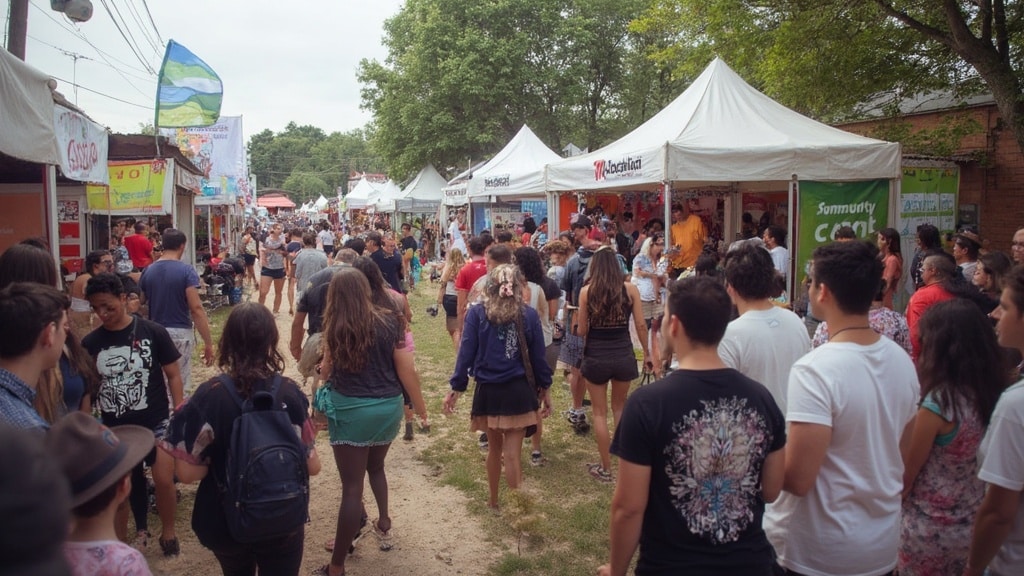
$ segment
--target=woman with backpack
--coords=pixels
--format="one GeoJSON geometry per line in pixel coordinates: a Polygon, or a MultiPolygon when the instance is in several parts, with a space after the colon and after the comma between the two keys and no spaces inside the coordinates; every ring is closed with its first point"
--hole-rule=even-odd
{"type": "Polygon", "coordinates": [[[250,301],[234,307],[227,320],[218,347],[218,364],[223,374],[201,384],[189,400],[175,411],[160,447],[176,458],[175,472],[180,482],[199,482],[192,517],[192,527],[200,543],[214,552],[225,576],[246,575],[277,576],[295,576],[300,571],[304,539],[304,526],[308,516],[309,476],[317,474],[322,466],[314,446],[315,432],[308,415],[308,400],[294,381],[281,375],[286,364],[278,349],[279,336],[274,317],[265,306],[250,301]],[[253,470],[246,485],[235,480],[243,469],[253,470]],[[284,444],[286,448],[266,449],[273,444],[284,444]],[[275,466],[259,466],[270,459],[275,466]]]}
{"type": "Polygon", "coordinates": [[[393,546],[384,460],[403,420],[403,389],[423,422],[427,417],[412,353],[406,346],[405,316],[394,307],[380,305],[373,299],[367,275],[353,267],[345,267],[335,272],[328,289],[323,329],[324,354],[321,372],[327,382],[316,391],[313,408],[327,416],[330,441],[342,484],[342,496],[330,563],[319,568],[315,573],[336,576],[344,573],[346,556],[363,522],[363,488],[367,475],[378,509],[378,518],[372,528],[382,550],[390,550],[393,546]]]}

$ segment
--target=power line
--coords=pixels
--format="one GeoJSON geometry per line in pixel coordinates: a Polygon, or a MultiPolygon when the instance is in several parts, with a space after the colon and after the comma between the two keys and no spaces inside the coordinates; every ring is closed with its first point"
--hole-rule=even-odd
{"type": "Polygon", "coordinates": [[[147,72],[154,74],[156,73],[147,61],[143,58],[137,45],[134,42],[134,35],[130,41],[128,36],[131,36],[131,31],[127,30],[127,36],[125,31],[117,21],[106,0],[100,0],[106,11],[117,29],[136,57],[143,65],[146,69],[147,72]]]}
{"type": "Polygon", "coordinates": [[[137,9],[130,0],[125,0],[127,10],[132,17],[134,22],[138,25],[139,29],[144,37],[157,55],[159,56],[161,49],[153,38],[137,9]]]}
{"type": "Polygon", "coordinates": [[[87,43],[91,47],[113,67],[106,59],[109,58],[117,62],[127,68],[139,72],[156,76],[155,71],[138,68],[100,49],[91,42],[81,31],[74,28],[70,28],[59,20],[55,18],[45,9],[40,7],[33,3],[31,5],[65,31],[70,33],[87,43]]]}
{"type": "Polygon", "coordinates": [[[160,45],[164,45],[164,41],[163,41],[149,8],[146,0],[142,0],[143,5],[145,9],[150,22],[156,35],[160,45]]]}
{"type": "Polygon", "coordinates": [[[118,70],[136,79],[149,82],[156,82],[156,79],[152,77],[145,77],[123,71],[107,62],[103,62],[77,53],[71,52],[42,40],[31,35],[27,35],[28,38],[43,45],[47,46],[64,54],[71,57],[75,57],[110,67],[114,70],[118,70]]]}
{"type": "Polygon", "coordinates": [[[50,75],[53,79],[64,82],[75,87],[115,101],[145,109],[152,110],[152,105],[142,105],[132,102],[95,90],[80,85],[74,82],[68,81],[59,77],[50,75]]]}

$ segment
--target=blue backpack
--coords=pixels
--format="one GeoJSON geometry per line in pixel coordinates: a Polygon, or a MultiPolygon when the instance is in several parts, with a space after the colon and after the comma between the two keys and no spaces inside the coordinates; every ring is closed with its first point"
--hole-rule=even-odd
{"type": "Polygon", "coordinates": [[[269,391],[255,391],[247,401],[241,398],[232,379],[225,374],[219,378],[241,410],[241,414],[234,420],[227,455],[226,472],[221,494],[228,527],[233,540],[242,543],[261,542],[290,534],[301,528],[308,518],[309,488],[309,476],[307,464],[307,449],[295,429],[284,406],[278,399],[281,377],[275,374],[269,391]]]}

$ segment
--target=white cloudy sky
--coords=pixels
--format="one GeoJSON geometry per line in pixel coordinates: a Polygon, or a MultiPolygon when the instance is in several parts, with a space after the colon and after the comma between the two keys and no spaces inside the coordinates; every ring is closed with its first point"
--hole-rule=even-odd
{"type": "MultiPolygon", "coordinates": [[[[181,0],[146,0],[162,41],[172,38],[206,61],[220,76],[224,84],[223,115],[242,115],[246,138],[266,128],[280,132],[289,121],[315,125],[329,132],[362,128],[371,118],[361,109],[356,70],[361,58],[383,60],[387,53],[381,42],[384,20],[397,13],[403,0],[181,0]]],[[[137,132],[140,123],[153,123],[156,75],[147,71],[145,65],[158,72],[164,51],[152,28],[142,0],[92,0],[95,9],[91,21],[77,25],[50,9],[49,0],[30,0],[26,62],[59,79],[59,91],[86,111],[94,119],[117,132],[137,132]],[[127,31],[139,44],[143,64],[120,34],[104,4],[127,21],[127,31]],[[76,81],[82,87],[76,92],[71,83],[76,81]]],[[[2,37],[6,43],[9,0],[0,0],[0,15],[3,19],[2,37]]]]}

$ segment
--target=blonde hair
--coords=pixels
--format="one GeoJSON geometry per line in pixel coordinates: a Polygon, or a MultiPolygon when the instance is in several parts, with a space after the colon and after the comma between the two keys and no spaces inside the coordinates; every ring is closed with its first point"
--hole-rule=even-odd
{"type": "Polygon", "coordinates": [[[453,248],[448,251],[445,264],[442,275],[442,280],[446,282],[452,279],[461,269],[465,263],[465,258],[462,252],[459,248],[453,248]]]}
{"type": "Polygon", "coordinates": [[[483,304],[488,321],[494,324],[505,324],[515,321],[521,313],[522,301],[522,287],[525,283],[523,275],[516,266],[509,264],[504,264],[496,267],[489,272],[483,295],[483,304]]]}

